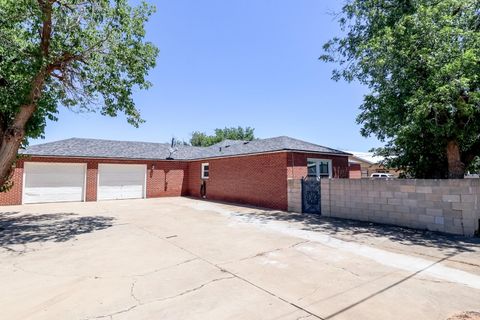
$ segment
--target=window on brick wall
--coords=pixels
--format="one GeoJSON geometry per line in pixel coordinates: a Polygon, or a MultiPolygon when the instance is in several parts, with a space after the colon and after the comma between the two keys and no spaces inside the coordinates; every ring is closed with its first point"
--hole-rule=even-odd
{"type": "Polygon", "coordinates": [[[319,178],[331,178],[332,176],[332,161],[327,159],[309,159],[311,158],[307,159],[307,168],[308,176],[315,176],[319,178]]]}
{"type": "Polygon", "coordinates": [[[202,163],[201,168],[201,178],[204,179],[208,179],[209,177],[209,163],[202,163]]]}

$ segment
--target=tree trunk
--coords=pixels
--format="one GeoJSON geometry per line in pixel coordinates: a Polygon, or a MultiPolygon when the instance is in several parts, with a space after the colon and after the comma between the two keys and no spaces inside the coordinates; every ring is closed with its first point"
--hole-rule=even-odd
{"type": "Polygon", "coordinates": [[[15,162],[17,154],[21,141],[19,141],[14,137],[8,134],[5,134],[2,139],[0,149],[0,190],[4,191],[9,189],[5,189],[9,184],[11,176],[13,166],[15,162]]]}
{"type": "Polygon", "coordinates": [[[465,174],[465,166],[461,159],[460,149],[457,140],[450,140],[447,144],[447,149],[448,171],[448,179],[463,179],[465,174]]]}
{"type": "Polygon", "coordinates": [[[1,137],[0,146],[0,191],[8,184],[11,174],[13,165],[14,165],[18,152],[18,150],[25,136],[25,126],[27,122],[33,114],[35,110],[35,105],[25,105],[20,107],[20,110],[17,114],[12,125],[7,128],[1,137]]]}
{"type": "MultiPolygon", "coordinates": [[[[41,97],[46,76],[55,69],[55,65],[48,65],[42,67],[35,76],[31,83],[31,88],[26,100],[25,104],[21,105],[11,124],[0,133],[0,191],[4,190],[10,179],[13,166],[17,157],[18,150],[25,136],[25,126],[34,113],[36,109],[38,101],[41,97]]],[[[40,62],[43,64],[44,60],[48,58],[52,33],[52,4],[56,1],[38,1],[43,14],[43,19],[40,43],[40,48],[42,55],[40,62]]]]}
{"type": "Polygon", "coordinates": [[[12,123],[5,130],[0,138],[0,191],[6,191],[5,187],[8,185],[14,163],[18,154],[18,150],[25,136],[25,128],[26,124],[36,110],[36,105],[41,96],[46,74],[46,70],[40,70],[32,82],[32,87],[28,97],[29,104],[21,105],[12,123]]]}

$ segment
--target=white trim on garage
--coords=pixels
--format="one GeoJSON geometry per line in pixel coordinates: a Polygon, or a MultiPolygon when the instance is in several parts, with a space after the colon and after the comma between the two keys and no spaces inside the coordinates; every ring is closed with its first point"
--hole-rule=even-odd
{"type": "Polygon", "coordinates": [[[104,163],[98,165],[97,182],[97,200],[137,199],[146,198],[147,176],[147,164],[114,164],[104,163]]]}
{"type": "Polygon", "coordinates": [[[84,202],[86,199],[86,186],[87,164],[83,163],[42,162],[25,162],[22,179],[22,204],[60,202],[84,202]]]}

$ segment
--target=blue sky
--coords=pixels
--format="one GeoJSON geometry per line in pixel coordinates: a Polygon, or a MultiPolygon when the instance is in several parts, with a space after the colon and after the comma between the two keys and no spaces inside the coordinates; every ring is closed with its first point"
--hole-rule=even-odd
{"type": "Polygon", "coordinates": [[[373,138],[363,138],[354,120],[366,89],[359,85],[330,80],[334,65],[322,63],[318,58],[322,52],[322,44],[340,31],[331,13],[339,11],[342,1],[334,0],[162,0],[155,2],[158,10],[148,23],[148,40],[154,42],[160,49],[157,66],[148,76],[154,86],[149,90],[135,93],[135,101],[146,122],[138,129],[129,125],[122,116],[115,118],[102,117],[98,114],[77,114],[61,107],[58,122],[48,122],[45,139],[30,142],[33,144],[74,137],[163,142],[169,141],[172,136],[187,140],[191,132],[197,130],[212,133],[214,128],[229,126],[250,126],[255,128],[256,135],[261,138],[286,135],[316,143],[346,150],[365,151],[381,144],[373,138]]]}

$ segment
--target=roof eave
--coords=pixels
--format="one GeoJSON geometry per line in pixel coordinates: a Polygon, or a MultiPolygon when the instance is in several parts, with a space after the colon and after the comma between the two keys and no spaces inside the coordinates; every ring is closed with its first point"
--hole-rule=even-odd
{"type": "Polygon", "coordinates": [[[340,153],[316,151],[309,150],[295,149],[278,149],[274,150],[255,152],[241,153],[237,154],[223,155],[217,155],[201,157],[197,157],[180,159],[173,159],[151,158],[141,158],[119,157],[96,156],[62,155],[35,154],[23,153],[20,154],[28,157],[51,158],[64,158],[87,159],[97,159],[120,160],[133,160],[164,161],[196,161],[204,159],[229,158],[236,157],[266,154],[284,152],[293,152],[335,156],[342,156],[347,157],[351,155],[347,153],[340,153]]]}
{"type": "Polygon", "coordinates": [[[315,153],[329,155],[347,156],[351,156],[351,154],[340,151],[336,152],[328,152],[316,151],[312,151],[297,149],[284,149],[284,150],[292,152],[312,153],[315,153]]]}
{"type": "Polygon", "coordinates": [[[306,153],[323,155],[327,155],[342,156],[347,157],[350,155],[346,153],[334,153],[317,151],[313,151],[297,149],[278,149],[276,150],[265,151],[257,152],[253,152],[237,154],[225,155],[219,155],[203,157],[194,158],[188,159],[194,161],[198,161],[204,159],[210,159],[225,158],[236,157],[266,154],[284,152],[293,152],[306,153]]]}
{"type": "Polygon", "coordinates": [[[102,160],[100,159],[113,160],[125,160],[152,161],[190,161],[190,159],[176,159],[148,158],[143,158],[117,157],[95,156],[81,156],[75,155],[77,156],[67,155],[56,155],[34,154],[27,154],[23,153],[20,155],[29,157],[48,158],[57,158],[61,159],[62,158],[85,159],[97,159],[102,160]]]}

